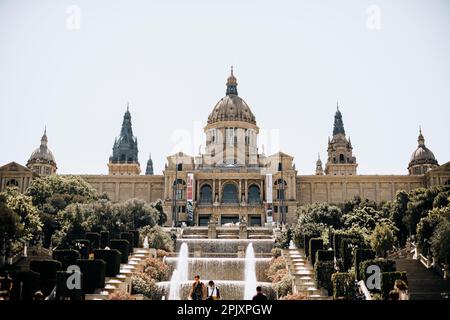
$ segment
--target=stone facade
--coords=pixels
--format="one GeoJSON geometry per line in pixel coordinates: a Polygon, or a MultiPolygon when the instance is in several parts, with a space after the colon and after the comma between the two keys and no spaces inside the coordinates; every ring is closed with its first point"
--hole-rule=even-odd
{"type": "MultiPolygon", "coordinates": [[[[341,112],[336,110],[332,139],[328,143],[328,155],[325,171],[319,158],[317,162],[315,175],[298,175],[292,156],[281,152],[268,156],[258,153],[257,138],[259,131],[254,115],[243,99],[238,96],[236,79],[232,73],[227,81],[226,96],[218,102],[209,116],[205,127],[206,143],[205,153],[197,156],[191,156],[180,152],[167,157],[166,164],[162,175],[154,175],[151,156],[147,163],[146,174],[141,176],[138,159],[137,138],[132,135],[130,110],[125,113],[120,136],[115,140],[112,154],[108,163],[109,175],[80,175],[100,193],[106,193],[112,201],[119,202],[134,198],[150,202],[162,199],[164,209],[168,217],[168,225],[184,222],[191,224],[207,225],[210,220],[216,221],[218,225],[246,220],[249,226],[260,225],[272,221],[291,223],[295,221],[298,206],[316,202],[340,203],[358,196],[378,202],[393,200],[397,191],[437,185],[450,184],[450,161],[440,167],[431,151],[425,147],[423,136],[420,132],[418,149],[413,153],[409,166],[410,175],[357,175],[357,165],[350,139],[346,137],[341,112]]],[[[8,186],[16,186],[24,193],[32,179],[42,174],[13,162],[0,168],[0,192],[8,186]]],[[[49,158],[48,154],[39,150],[32,158],[38,162],[43,158],[49,158]]],[[[46,135],[43,143],[46,148],[46,135]]]]}

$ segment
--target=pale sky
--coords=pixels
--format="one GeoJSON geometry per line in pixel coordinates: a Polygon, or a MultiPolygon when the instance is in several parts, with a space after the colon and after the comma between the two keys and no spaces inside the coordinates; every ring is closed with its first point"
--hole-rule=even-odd
{"type": "Polygon", "coordinates": [[[232,64],[238,81],[238,92],[251,108],[262,131],[260,145],[264,144],[266,154],[282,151],[293,156],[299,174],[313,174],[318,152],[325,161],[328,136],[332,134],[333,119],[338,99],[346,131],[351,138],[360,174],[406,174],[410,156],[417,146],[418,131],[421,124],[426,143],[441,164],[450,160],[449,138],[450,134],[450,0],[344,1],[286,1],[213,0],[183,1],[157,0],[148,1],[0,0],[0,166],[14,160],[25,165],[33,150],[38,147],[45,125],[50,147],[56,158],[59,173],[88,174],[105,174],[114,139],[119,134],[124,113],[129,100],[134,133],[138,137],[139,157],[143,172],[151,151],[156,173],[161,173],[168,155],[180,149],[179,136],[187,137],[181,151],[196,155],[203,138],[202,130],[213,107],[225,94],[225,84],[232,64]]]}

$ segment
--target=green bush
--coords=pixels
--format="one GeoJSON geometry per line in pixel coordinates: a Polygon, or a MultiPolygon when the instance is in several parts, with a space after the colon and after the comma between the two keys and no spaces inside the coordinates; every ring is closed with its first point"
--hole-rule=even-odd
{"type": "Polygon", "coordinates": [[[343,267],[343,271],[348,271],[351,267],[353,263],[353,249],[351,249],[357,247],[361,248],[364,247],[364,242],[358,237],[348,237],[346,238],[341,238],[340,241],[340,257],[342,260],[343,267]]]}
{"type": "Polygon", "coordinates": [[[389,292],[394,289],[394,284],[396,280],[403,280],[406,284],[407,282],[407,277],[406,272],[382,272],[381,275],[381,294],[384,300],[388,300],[389,298],[389,292]]]}
{"type": "Polygon", "coordinates": [[[332,275],[333,293],[333,299],[336,300],[342,299],[347,300],[355,300],[355,279],[353,273],[335,273],[332,275]]]}
{"type": "Polygon", "coordinates": [[[371,275],[366,273],[367,268],[372,265],[375,265],[379,267],[381,272],[395,272],[396,270],[395,261],[393,260],[379,258],[377,259],[367,260],[363,262],[360,263],[360,266],[359,275],[364,282],[366,282],[367,278],[367,277],[371,275]]]}
{"type": "Polygon", "coordinates": [[[105,273],[106,277],[114,277],[118,274],[120,273],[120,267],[122,256],[120,251],[115,249],[106,250],[102,249],[96,249],[98,250],[94,250],[94,258],[98,260],[103,260],[106,264],[106,268],[105,273]]]}
{"type": "Polygon", "coordinates": [[[40,287],[44,295],[48,295],[53,289],[55,285],[56,279],[56,272],[62,270],[62,265],[60,261],[54,260],[32,260],[30,263],[30,270],[36,272],[40,274],[40,287]]]}
{"type": "Polygon", "coordinates": [[[129,252],[129,243],[127,240],[119,239],[114,239],[110,241],[110,249],[115,249],[121,252],[121,263],[126,263],[128,262],[129,252]]]}
{"type": "Polygon", "coordinates": [[[68,288],[67,285],[70,276],[74,275],[74,272],[61,271],[56,272],[56,289],[55,298],[58,299],[70,298],[70,300],[82,300],[83,296],[83,275],[80,273],[78,273],[80,278],[81,284],[81,289],[72,288],[68,288]]]}
{"type": "Polygon", "coordinates": [[[90,244],[90,247],[93,249],[98,249],[100,246],[100,235],[99,233],[91,232],[87,232],[85,236],[86,239],[89,240],[90,244]]]}
{"type": "Polygon", "coordinates": [[[172,252],[174,248],[174,242],[171,236],[167,233],[159,226],[149,227],[151,226],[147,226],[140,229],[141,237],[143,238],[148,237],[149,247],[151,248],[164,250],[168,252],[172,252]]]}
{"type": "Polygon", "coordinates": [[[102,260],[91,260],[81,259],[77,260],[77,264],[80,268],[80,270],[83,275],[83,292],[86,294],[90,294],[94,293],[96,289],[105,287],[105,279],[106,263],[102,260]]]}
{"type": "Polygon", "coordinates": [[[271,250],[272,258],[277,258],[281,256],[282,256],[282,250],[279,248],[274,248],[271,250]]]}
{"type": "Polygon", "coordinates": [[[302,238],[303,238],[303,243],[301,247],[305,248],[304,249],[305,254],[309,259],[309,242],[311,238],[316,238],[320,237],[320,234],[318,233],[307,233],[309,234],[304,234],[302,238]]]}
{"type": "Polygon", "coordinates": [[[356,249],[355,252],[354,263],[356,279],[359,280],[361,279],[360,273],[360,263],[367,260],[371,260],[375,258],[375,251],[370,249],[356,249]]]}
{"type": "Polygon", "coordinates": [[[332,276],[335,272],[334,263],[334,261],[317,261],[314,266],[315,278],[315,280],[317,288],[323,288],[327,290],[329,296],[333,294],[333,289],[332,276]]]}
{"type": "Polygon", "coordinates": [[[319,238],[313,238],[309,240],[309,255],[311,263],[314,267],[316,256],[316,252],[323,249],[323,239],[319,238]]]}
{"type": "Polygon", "coordinates": [[[80,254],[77,250],[69,249],[64,249],[62,250],[54,250],[52,255],[53,259],[58,261],[61,262],[63,271],[64,270],[66,270],[68,266],[73,265],[75,265],[77,260],[80,259],[80,254]]]}
{"type": "Polygon", "coordinates": [[[285,257],[279,256],[281,257],[274,258],[270,261],[269,266],[265,272],[268,279],[272,281],[272,282],[276,282],[275,279],[278,271],[281,270],[287,270],[286,267],[286,262],[284,258],[285,257]]]}
{"type": "Polygon", "coordinates": [[[155,280],[150,277],[144,273],[139,273],[132,276],[131,280],[132,292],[134,294],[142,294],[146,298],[152,300],[160,300],[163,294],[162,290],[156,284],[155,280]]]}
{"type": "Polygon", "coordinates": [[[36,272],[32,271],[15,271],[10,273],[10,276],[13,280],[13,286],[12,290],[10,294],[10,300],[18,301],[19,300],[32,300],[34,295],[40,288],[40,274],[36,272]],[[22,283],[22,292],[20,289],[22,283]]]}
{"type": "Polygon", "coordinates": [[[318,250],[316,253],[316,262],[319,261],[333,261],[334,263],[334,251],[332,250],[318,250]]]}
{"type": "Polygon", "coordinates": [[[292,284],[294,279],[295,278],[287,273],[286,273],[281,280],[282,281],[276,282],[273,286],[274,290],[277,292],[278,298],[279,298],[292,294],[292,284]]]}
{"type": "Polygon", "coordinates": [[[109,246],[110,239],[110,235],[108,231],[104,231],[100,232],[100,248],[103,249],[109,246]]]}

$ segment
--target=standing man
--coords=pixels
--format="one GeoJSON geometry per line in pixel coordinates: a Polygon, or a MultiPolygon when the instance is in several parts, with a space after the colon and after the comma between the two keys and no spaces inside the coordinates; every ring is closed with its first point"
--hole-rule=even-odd
{"type": "Polygon", "coordinates": [[[207,298],[207,294],[206,287],[200,280],[200,276],[198,275],[197,274],[194,278],[194,282],[191,289],[189,296],[192,300],[203,300],[207,298]]]}
{"type": "Polygon", "coordinates": [[[252,300],[257,301],[266,301],[268,300],[266,295],[262,292],[262,288],[261,286],[257,286],[256,288],[257,294],[254,296],[253,296],[252,300]]]}

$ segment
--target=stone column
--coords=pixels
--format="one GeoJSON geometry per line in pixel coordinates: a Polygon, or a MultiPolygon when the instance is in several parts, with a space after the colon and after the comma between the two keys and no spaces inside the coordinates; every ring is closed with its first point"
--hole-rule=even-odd
{"type": "Polygon", "coordinates": [[[243,180],[239,179],[239,183],[238,190],[239,194],[238,195],[238,202],[241,203],[242,201],[242,181],[243,180]]]}
{"type": "Polygon", "coordinates": [[[222,182],[220,178],[219,180],[219,191],[218,189],[219,200],[220,204],[222,201],[222,182]]]}

